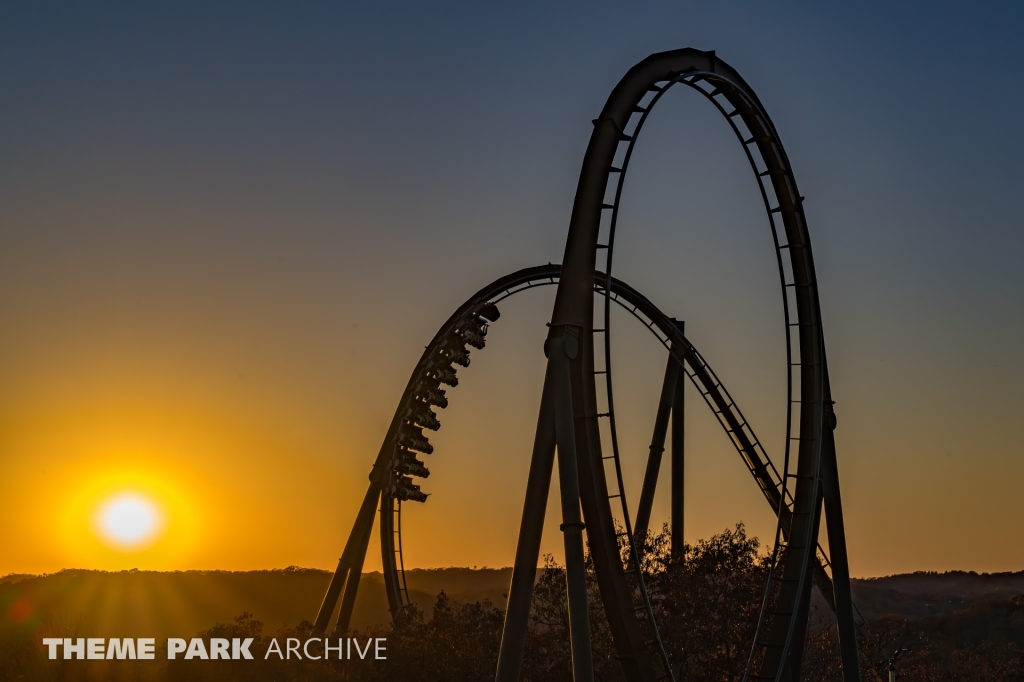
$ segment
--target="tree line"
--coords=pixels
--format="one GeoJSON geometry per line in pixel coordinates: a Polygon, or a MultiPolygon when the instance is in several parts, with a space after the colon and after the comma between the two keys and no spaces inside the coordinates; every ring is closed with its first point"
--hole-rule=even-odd
{"type": "MultiPolygon", "coordinates": [[[[327,681],[404,682],[476,682],[493,679],[505,612],[489,600],[457,604],[442,591],[435,600],[432,618],[413,604],[396,623],[347,633],[334,633],[333,637],[387,638],[387,660],[281,660],[275,655],[263,659],[273,639],[309,639],[311,628],[309,621],[270,633],[251,614],[243,613],[232,623],[219,624],[196,635],[201,638],[252,638],[253,660],[168,660],[159,648],[156,661],[48,661],[36,641],[10,639],[0,644],[0,680],[129,680],[141,682],[327,681]]],[[[638,542],[643,573],[674,675],[679,681],[737,682],[742,679],[759,616],[770,560],[768,551],[740,525],[687,546],[676,555],[671,551],[669,527],[638,542]]],[[[900,678],[906,682],[1005,682],[1024,680],[1024,650],[1014,638],[957,640],[946,637],[939,646],[913,624],[894,617],[861,624],[858,643],[863,681],[888,681],[885,658],[901,647],[910,649],[899,661],[900,678]]],[[[572,682],[565,570],[549,555],[539,573],[532,603],[522,679],[528,682],[572,682]]],[[[802,679],[841,682],[836,628],[827,610],[816,613],[807,637],[802,679]]],[[[597,680],[622,680],[592,565],[588,559],[587,571],[590,596],[591,641],[597,680]]],[[[1011,617],[1024,619],[1024,598],[1013,598],[1006,607],[1011,617]]]]}

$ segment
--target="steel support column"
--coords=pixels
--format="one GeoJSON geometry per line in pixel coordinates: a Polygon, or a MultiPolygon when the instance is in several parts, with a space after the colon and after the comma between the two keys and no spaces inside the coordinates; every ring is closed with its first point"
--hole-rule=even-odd
{"type": "Polygon", "coordinates": [[[347,582],[354,582],[352,591],[353,597],[358,583],[358,573],[362,567],[381,491],[381,485],[378,479],[382,475],[386,476],[386,472],[375,465],[370,477],[371,481],[344,549],[337,568],[314,623],[312,632],[313,636],[323,636],[327,631],[343,588],[347,582]]]}
{"type": "MultiPolygon", "coordinates": [[[[670,352],[663,382],[645,473],[634,529],[636,535],[641,536],[648,532],[651,512],[662,462],[666,438],[676,394],[680,370],[680,361],[670,352]]],[[[672,486],[673,504],[675,500],[674,470],[673,466],[673,481],[672,486]]]]}
{"type": "Polygon", "coordinates": [[[556,400],[555,369],[549,361],[547,367],[529,473],[521,524],[501,640],[495,682],[518,682],[521,671],[532,597],[535,581],[545,514],[552,474],[556,444],[555,404],[556,400]]]}
{"type": "MultiPolygon", "coordinates": [[[[672,408],[671,467],[670,475],[671,501],[670,519],[671,523],[671,551],[674,556],[682,556],[684,545],[684,437],[685,432],[684,417],[685,382],[681,376],[675,387],[672,408]]],[[[684,322],[673,320],[681,335],[685,337],[684,322]]]]}
{"type": "Polygon", "coordinates": [[[835,424],[834,412],[829,409],[829,427],[826,431],[822,460],[822,482],[827,536],[829,543],[833,595],[838,627],[844,682],[860,682],[856,624],[854,616],[848,559],[839,482],[834,435],[833,431],[835,424]]]}
{"type": "Polygon", "coordinates": [[[337,621],[336,629],[342,636],[346,635],[349,629],[360,582],[362,568],[370,539],[372,533],[368,530],[365,535],[361,551],[356,564],[352,566],[345,588],[337,621]]]}
{"type": "Polygon", "coordinates": [[[587,592],[583,534],[584,525],[580,509],[580,479],[576,456],[586,456],[587,450],[577,451],[576,429],[570,364],[580,355],[580,328],[567,326],[560,330],[552,327],[548,342],[549,364],[553,369],[557,450],[562,516],[561,528],[564,541],[572,664],[574,682],[594,682],[593,659],[590,640],[589,607],[587,592]],[[555,336],[561,330],[561,336],[555,336]]]}

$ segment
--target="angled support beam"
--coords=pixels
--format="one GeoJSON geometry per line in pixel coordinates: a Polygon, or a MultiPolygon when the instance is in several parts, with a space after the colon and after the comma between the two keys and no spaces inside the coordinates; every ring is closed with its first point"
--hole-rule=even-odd
{"type": "Polygon", "coordinates": [[[549,361],[546,373],[529,473],[524,506],[499,653],[495,682],[519,682],[533,590],[535,582],[544,520],[554,461],[556,443],[555,424],[555,370],[549,361]]]}
{"type": "Polygon", "coordinates": [[[351,600],[354,604],[355,593],[373,525],[374,517],[381,494],[380,476],[386,476],[386,471],[375,464],[370,476],[370,483],[337,567],[315,621],[312,632],[313,636],[323,636],[327,632],[343,589],[347,583],[351,584],[351,600]]]}
{"type": "Polygon", "coordinates": [[[363,564],[371,534],[368,530],[365,536],[357,564],[352,567],[346,585],[337,622],[336,628],[342,635],[347,634],[351,623],[351,619],[359,586],[363,564]]]}
{"type": "Polygon", "coordinates": [[[860,682],[857,640],[857,630],[854,616],[848,559],[840,492],[835,443],[833,430],[835,422],[834,412],[828,411],[831,428],[826,429],[822,459],[822,482],[827,534],[829,545],[834,603],[838,626],[844,682],[860,682]]]}
{"type": "MultiPolygon", "coordinates": [[[[679,361],[670,353],[663,382],[648,458],[634,529],[636,535],[641,536],[648,532],[652,508],[665,447],[665,442],[675,400],[680,369],[679,361]]],[[[673,475],[673,502],[675,492],[673,475]]]]}

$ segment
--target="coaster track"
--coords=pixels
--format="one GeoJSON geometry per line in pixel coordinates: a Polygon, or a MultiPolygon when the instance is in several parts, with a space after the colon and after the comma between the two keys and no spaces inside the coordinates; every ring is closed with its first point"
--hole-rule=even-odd
{"type": "MultiPolygon", "coordinates": [[[[418,487],[401,480],[411,476],[427,478],[429,473],[425,466],[410,468],[403,448],[408,447],[425,455],[433,455],[434,449],[418,424],[409,416],[415,414],[411,407],[425,391],[435,389],[434,358],[450,363],[450,354],[445,350],[474,317],[485,311],[497,321],[497,304],[520,293],[558,284],[560,272],[559,264],[550,264],[521,270],[499,279],[480,290],[456,310],[440,328],[426,347],[414,369],[394,415],[383,450],[392,452],[387,483],[380,489],[379,524],[385,591],[393,618],[400,619],[410,603],[405,574],[401,535],[402,501],[426,502],[427,496],[418,487]]],[[[693,384],[713,413],[774,513],[780,509],[779,498],[783,493],[782,477],[734,400],[709,364],[683,334],[674,321],[647,298],[621,280],[613,279],[610,300],[634,317],[661,343],[693,384]]],[[[830,606],[835,609],[827,553],[819,546],[819,562],[815,580],[830,606]]],[[[594,294],[604,297],[606,278],[604,273],[594,272],[594,294]]],[[[339,618],[338,628],[346,631],[351,611],[339,618]]],[[[783,521],[784,532],[788,534],[788,520],[783,521]]],[[[449,403],[446,395],[445,404],[436,406],[443,410],[449,403]]],[[[644,598],[645,611],[650,605],[649,599],[644,598]]],[[[642,585],[642,573],[637,582],[642,585]]]]}
{"type": "MultiPolygon", "coordinates": [[[[777,517],[770,569],[758,624],[743,679],[793,682],[800,679],[812,583],[819,584],[836,613],[844,682],[859,681],[856,635],[833,431],[835,426],[815,273],[803,202],[779,135],[756,95],[734,69],[710,52],[686,49],[652,55],[632,68],[613,90],[595,125],[583,162],[562,265],[528,269],[501,279],[466,302],[439,331],[415,369],[370,475],[370,485],[313,629],[324,633],[341,598],[338,627],[347,628],[378,502],[388,600],[395,618],[400,618],[408,599],[401,548],[401,502],[427,499],[411,477],[429,475],[417,454],[433,450],[422,431],[440,427],[432,408],[448,405],[442,385],[456,385],[455,365],[469,365],[468,344],[482,349],[489,324],[499,317],[495,303],[517,291],[558,282],[545,350],[548,365],[495,681],[519,680],[547,496],[556,454],[560,480],[574,680],[593,680],[582,532],[586,526],[590,554],[619,662],[626,680],[644,682],[673,677],[644,585],[623,485],[614,412],[610,307],[613,302],[624,306],[658,335],[719,419],[777,517]],[[682,84],[711,101],[737,136],[756,179],[769,223],[780,280],[787,355],[787,422],[782,468],[777,469],[713,371],[676,326],[648,301],[611,275],[620,203],[633,150],[651,111],[672,87],[682,84]],[[820,550],[818,535],[824,509],[831,560],[820,550]],[[607,420],[611,455],[602,455],[602,418],[607,420]],[[594,324],[594,292],[603,297],[600,326],[594,324]],[[620,548],[627,544],[630,569],[623,566],[620,548]],[[611,512],[617,498],[621,521],[611,512]]],[[[643,530],[649,517],[650,496],[644,491],[637,517],[643,530]]]]}
{"type": "MultiPolygon", "coordinates": [[[[826,512],[844,680],[859,680],[856,639],[833,434],[835,419],[828,376],[815,270],[801,194],[777,130],[753,90],[734,69],[711,52],[685,49],[652,55],[629,70],[613,90],[597,120],[585,155],[576,194],[548,340],[570,334],[583,352],[569,354],[573,405],[583,405],[587,428],[576,435],[577,460],[595,460],[599,439],[598,414],[588,408],[596,403],[597,390],[593,365],[594,334],[603,334],[606,357],[610,346],[606,297],[604,329],[595,329],[590,279],[600,255],[605,256],[604,272],[611,278],[619,206],[632,152],[650,113],[672,87],[681,83],[709,100],[723,116],[739,140],[756,179],[770,227],[780,279],[787,346],[789,410],[776,535],[761,616],[743,679],[798,680],[800,676],[822,507],[826,512]]],[[[605,488],[600,471],[588,478],[581,465],[580,500],[589,509],[588,532],[599,580],[603,572],[602,595],[621,657],[640,662],[635,620],[620,608],[625,579],[615,561],[600,559],[600,546],[613,544],[606,524],[601,527],[605,504],[587,500],[605,488]],[[591,517],[600,527],[590,528],[591,517]]],[[[515,627],[506,626],[497,679],[506,682],[517,678],[522,616],[518,600],[528,600],[525,578],[510,597],[510,612],[515,609],[515,627]]],[[[627,679],[652,679],[650,669],[626,669],[627,679]]],[[[535,534],[535,523],[525,512],[522,533],[535,534]]],[[[529,556],[517,557],[517,568],[529,575],[529,556]]],[[[573,667],[577,677],[589,677],[584,667],[573,667]]],[[[605,389],[610,402],[611,380],[606,376],[605,389]]],[[[606,286],[609,298],[615,287],[606,286]]]]}
{"type": "MultiPolygon", "coordinates": [[[[429,367],[433,358],[445,357],[443,350],[476,311],[488,309],[494,314],[498,303],[522,292],[558,284],[561,266],[549,264],[518,271],[496,281],[478,292],[444,323],[424,351],[411,376],[393,419],[398,434],[391,446],[395,452],[389,483],[382,492],[379,518],[385,588],[391,613],[398,619],[410,603],[405,576],[401,534],[402,503],[411,499],[397,480],[408,474],[401,466],[400,444],[410,440],[409,431],[415,432],[415,438],[420,439],[422,427],[409,421],[410,405],[423,390],[424,382],[431,383],[429,367]]],[[[792,502],[792,495],[783,490],[782,477],[734,400],[708,363],[685,337],[673,320],[637,291],[622,281],[613,278],[612,293],[609,299],[636,318],[665,348],[696,388],[734,447],[774,513],[778,513],[780,496],[787,493],[788,505],[782,505],[784,515],[792,502]]],[[[835,609],[826,551],[818,544],[819,560],[815,580],[830,606],[835,609]]],[[[594,293],[605,297],[605,274],[597,272],[594,279],[594,293]]],[[[423,454],[433,454],[434,450],[427,439],[422,437],[423,454]]],[[[645,611],[649,605],[641,574],[636,588],[643,590],[645,611]]],[[[427,498],[417,489],[418,494],[412,501],[424,502],[427,498]]],[[[790,519],[783,519],[783,532],[788,535],[790,519]]],[[[626,496],[620,483],[617,492],[625,502],[626,496]]],[[[412,474],[426,478],[430,474],[424,467],[422,473],[412,474]]],[[[635,549],[631,549],[631,557],[637,557],[635,549]]]]}

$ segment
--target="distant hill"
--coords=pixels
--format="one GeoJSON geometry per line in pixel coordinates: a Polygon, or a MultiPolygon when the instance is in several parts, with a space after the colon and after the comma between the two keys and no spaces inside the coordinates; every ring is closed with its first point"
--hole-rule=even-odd
{"type": "Polygon", "coordinates": [[[874,620],[888,614],[913,620],[963,610],[985,603],[1007,603],[1013,596],[1024,594],[1024,571],[1009,573],[981,574],[973,572],[952,571],[943,573],[929,572],[920,572],[870,579],[853,579],[852,584],[853,597],[858,607],[867,619],[874,620]]]}
{"type": "MultiPolygon", "coordinates": [[[[331,576],[328,571],[291,567],[277,570],[235,572],[223,571],[191,571],[173,572],[133,571],[110,572],[72,569],[41,576],[6,576],[0,579],[0,634],[54,628],[96,637],[183,636],[206,629],[216,623],[227,623],[246,610],[265,623],[267,632],[314,619],[331,576]]],[[[503,606],[512,569],[437,568],[406,571],[410,597],[429,615],[437,594],[443,590],[454,600],[466,602],[488,599],[503,606]]],[[[390,622],[381,572],[363,574],[351,625],[358,628],[390,622]]]]}
{"type": "MultiPolygon", "coordinates": [[[[0,578],[0,634],[55,629],[95,637],[184,636],[209,628],[216,623],[227,623],[246,610],[265,623],[265,633],[314,619],[331,576],[328,571],[290,567],[285,569],[258,571],[109,572],[73,569],[42,576],[12,575],[0,578]]],[[[888,616],[916,621],[937,642],[946,637],[962,638],[971,633],[988,632],[989,639],[1024,641],[1024,575],[1024,571],[1015,573],[983,574],[961,572],[908,574],[853,581],[853,596],[861,612],[871,621],[888,616]]],[[[443,589],[453,600],[464,603],[487,599],[503,607],[512,568],[492,569],[446,568],[408,570],[407,575],[410,597],[429,615],[437,594],[443,589]]],[[[353,617],[354,628],[390,622],[381,572],[363,574],[353,617]]]]}
{"type": "Polygon", "coordinates": [[[867,580],[855,580],[852,587],[855,601],[869,622],[885,618],[906,619],[914,630],[922,633],[931,646],[945,652],[968,648],[985,642],[995,647],[1015,646],[1024,649],[1024,572],[985,574],[970,572],[955,571],[944,573],[924,572],[867,580]]]}

